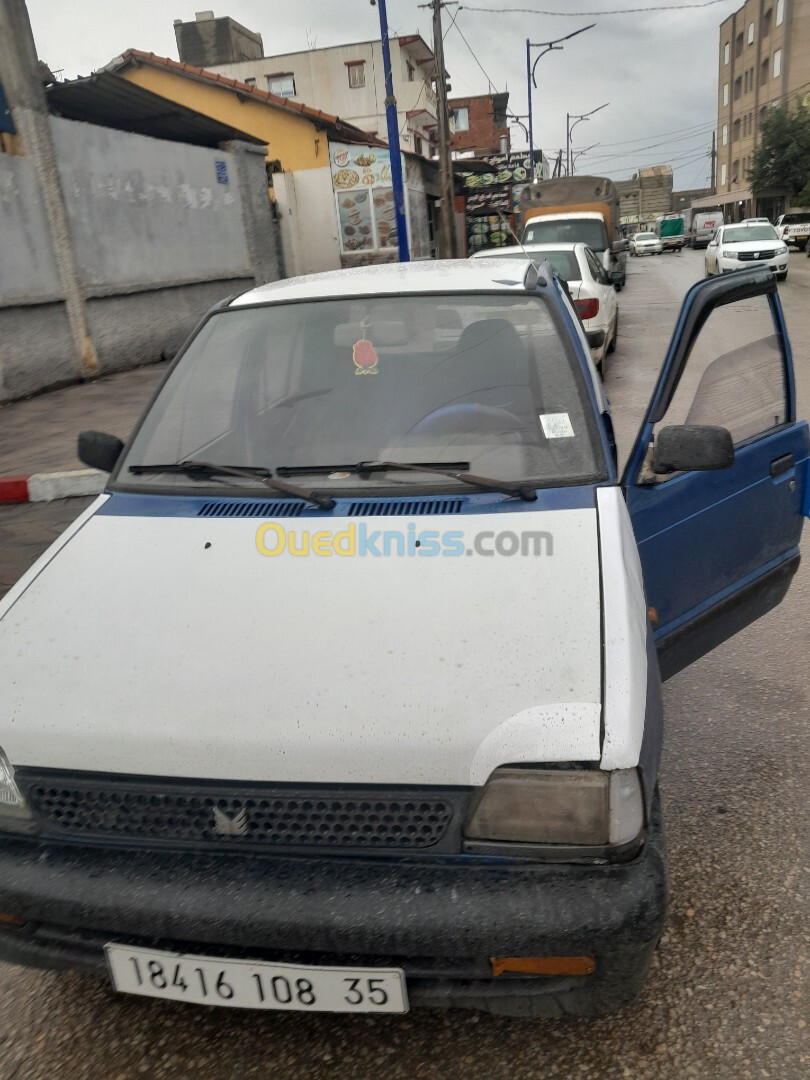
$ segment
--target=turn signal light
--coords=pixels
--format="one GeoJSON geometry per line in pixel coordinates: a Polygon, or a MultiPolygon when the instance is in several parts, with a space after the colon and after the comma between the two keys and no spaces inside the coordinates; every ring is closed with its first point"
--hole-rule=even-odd
{"type": "Polygon", "coordinates": [[[587,956],[581,956],[559,957],[529,957],[491,958],[493,976],[498,976],[505,972],[511,972],[523,974],[548,975],[588,975],[593,973],[596,968],[595,958],[587,956]]]}
{"type": "Polygon", "coordinates": [[[597,316],[599,309],[599,300],[596,298],[588,298],[586,299],[579,299],[575,300],[575,305],[580,316],[583,320],[587,320],[597,316]]]}

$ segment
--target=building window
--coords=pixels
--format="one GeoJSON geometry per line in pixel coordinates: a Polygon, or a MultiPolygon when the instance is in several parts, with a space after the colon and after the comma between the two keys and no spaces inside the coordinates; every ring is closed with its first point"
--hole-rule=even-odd
{"type": "Polygon", "coordinates": [[[727,182],[727,166],[724,162],[721,166],[721,172],[720,177],[721,181],[721,185],[725,185],[727,182]]]}
{"type": "Polygon", "coordinates": [[[296,95],[294,76],[291,72],[266,76],[268,92],[277,96],[288,98],[292,98],[296,95]]]}
{"type": "Polygon", "coordinates": [[[760,86],[764,85],[767,83],[769,75],[769,58],[765,58],[761,63],[760,76],[760,86]]]}
{"type": "Polygon", "coordinates": [[[760,109],[759,114],[759,124],[761,125],[765,119],[767,115],[767,105],[763,105],[760,109]]]}
{"type": "Polygon", "coordinates": [[[361,88],[365,86],[365,61],[347,62],[348,83],[351,88],[361,88]]]}
{"type": "Polygon", "coordinates": [[[469,131],[469,111],[468,107],[461,107],[452,110],[455,123],[455,128],[456,132],[469,131]]]}
{"type": "Polygon", "coordinates": [[[412,83],[415,79],[415,69],[411,63],[407,63],[406,67],[407,71],[407,81],[412,83]]]}
{"type": "Polygon", "coordinates": [[[728,65],[730,60],[730,43],[726,42],[724,45],[724,65],[728,65]]]}
{"type": "Polygon", "coordinates": [[[773,77],[776,78],[780,76],[781,72],[781,59],[782,53],[781,48],[775,51],[773,58],[773,77]]]}
{"type": "Polygon", "coordinates": [[[729,84],[725,83],[723,86],[722,97],[723,102],[723,106],[728,106],[729,102],[729,84]]]}
{"type": "Polygon", "coordinates": [[[726,146],[728,142],[728,124],[724,123],[722,126],[721,141],[721,145],[726,146]]]}
{"type": "Polygon", "coordinates": [[[776,7],[776,17],[775,21],[777,26],[782,24],[784,17],[784,0],[777,0],[776,7]]]}
{"type": "Polygon", "coordinates": [[[414,135],[414,152],[419,155],[423,155],[423,144],[422,140],[419,135],[414,135]]]}
{"type": "Polygon", "coordinates": [[[733,130],[732,141],[735,142],[739,140],[740,136],[740,132],[741,122],[738,117],[734,122],[733,126],[733,130]]]}
{"type": "Polygon", "coordinates": [[[754,42],[755,28],[754,22],[750,22],[748,27],[747,36],[747,42],[750,46],[754,42]]]}
{"type": "Polygon", "coordinates": [[[739,175],[739,159],[737,159],[732,163],[731,176],[731,182],[733,183],[738,181],[739,175]]]}
{"type": "Polygon", "coordinates": [[[744,37],[742,32],[738,34],[735,40],[735,58],[739,58],[742,54],[744,45],[744,37]]]}
{"type": "Polygon", "coordinates": [[[742,92],[742,77],[738,76],[734,82],[734,101],[738,101],[741,96],[742,92]]]}

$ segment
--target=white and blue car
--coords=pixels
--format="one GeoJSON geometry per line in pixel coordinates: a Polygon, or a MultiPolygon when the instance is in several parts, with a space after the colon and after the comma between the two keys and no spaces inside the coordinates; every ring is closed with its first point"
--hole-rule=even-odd
{"type": "Polygon", "coordinates": [[[510,1015],[596,1014],[620,1008],[640,990],[666,918],[666,869],[657,782],[662,726],[660,682],[780,602],[798,565],[810,436],[796,416],[791,355],[774,278],[768,266],[698,283],[689,292],[628,465],[620,477],[608,408],[576,310],[552,268],[503,261],[374,267],[277,282],[224,302],[206,317],[176,360],[128,444],[95,432],[81,435],[81,457],[111,474],[106,490],[12,589],[0,606],[0,936],[0,958],[16,964],[105,972],[116,990],[191,1003],[278,1010],[399,1013],[413,1006],[464,1006],[510,1015]],[[689,369],[709,314],[756,300],[765,306],[771,336],[715,359],[697,379],[689,369]],[[684,387],[692,401],[684,417],[671,411],[684,387]]]}

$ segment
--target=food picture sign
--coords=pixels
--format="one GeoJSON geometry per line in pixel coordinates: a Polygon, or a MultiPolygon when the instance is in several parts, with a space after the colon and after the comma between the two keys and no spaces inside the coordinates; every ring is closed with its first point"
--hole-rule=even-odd
{"type": "Polygon", "coordinates": [[[331,174],[337,209],[341,247],[344,252],[396,248],[398,243],[390,158],[390,153],[387,148],[335,143],[330,143],[331,174]]]}

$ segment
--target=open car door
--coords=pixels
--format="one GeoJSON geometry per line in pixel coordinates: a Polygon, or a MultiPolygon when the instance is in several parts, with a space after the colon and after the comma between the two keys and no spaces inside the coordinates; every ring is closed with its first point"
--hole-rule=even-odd
{"type": "Polygon", "coordinates": [[[785,595],[798,565],[803,516],[809,507],[806,492],[810,434],[807,421],[796,421],[792,357],[775,280],[769,268],[764,266],[698,282],[687,294],[652,398],[624,474],[623,485],[641,559],[649,611],[663,678],[668,678],[777,605],[785,595]]]}

